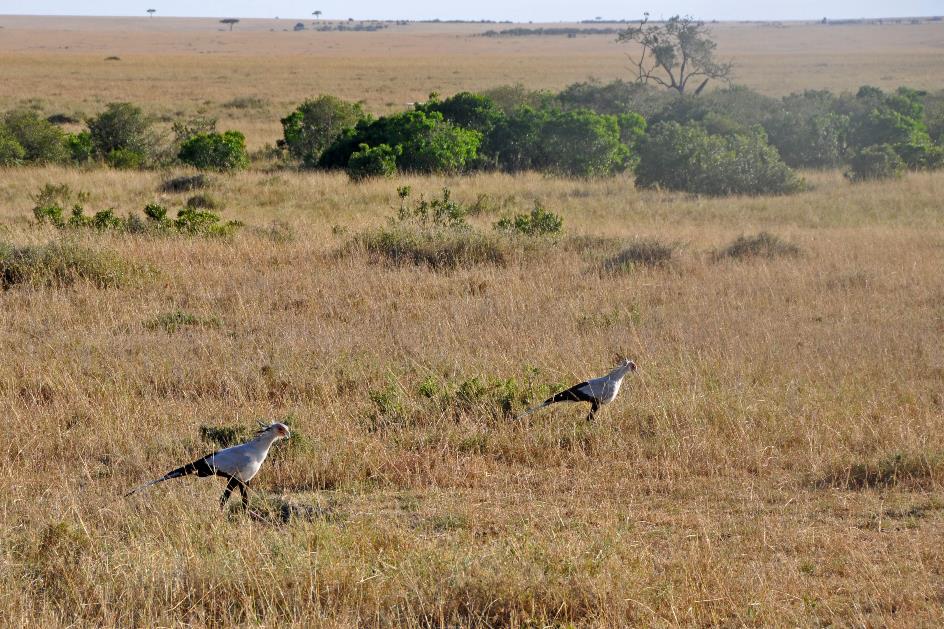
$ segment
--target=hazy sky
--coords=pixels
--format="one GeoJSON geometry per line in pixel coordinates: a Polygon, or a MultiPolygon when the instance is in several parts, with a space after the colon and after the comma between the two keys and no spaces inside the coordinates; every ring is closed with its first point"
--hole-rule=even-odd
{"type": "Polygon", "coordinates": [[[738,0],[678,0],[674,3],[607,0],[477,0],[471,2],[444,2],[440,0],[366,0],[359,2],[332,0],[273,0],[267,3],[244,0],[94,0],[83,2],[63,0],[0,0],[0,14],[119,15],[144,15],[147,8],[155,8],[158,16],[212,16],[303,18],[319,8],[326,19],[366,18],[389,19],[485,19],[527,21],[573,21],[601,16],[608,19],[635,18],[647,10],[655,17],[667,17],[676,13],[689,14],[702,19],[799,19],[944,15],[944,0],[902,0],[894,2],[871,0],[794,0],[790,2],[765,2],[738,0]]]}

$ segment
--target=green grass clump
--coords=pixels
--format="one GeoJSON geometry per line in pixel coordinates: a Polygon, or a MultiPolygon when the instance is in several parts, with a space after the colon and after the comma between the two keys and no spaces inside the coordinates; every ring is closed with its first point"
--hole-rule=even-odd
{"type": "Polygon", "coordinates": [[[108,251],[92,249],[71,243],[52,242],[42,245],[16,246],[0,243],[0,288],[7,289],[19,285],[64,287],[83,282],[87,282],[99,288],[121,286],[140,274],[141,269],[108,251]]]}
{"type": "Polygon", "coordinates": [[[739,259],[762,258],[772,259],[779,257],[797,257],[800,253],[800,248],[794,244],[787,242],[768,232],[761,232],[753,236],[740,236],[727,247],[718,254],[719,258],[739,259]]]}

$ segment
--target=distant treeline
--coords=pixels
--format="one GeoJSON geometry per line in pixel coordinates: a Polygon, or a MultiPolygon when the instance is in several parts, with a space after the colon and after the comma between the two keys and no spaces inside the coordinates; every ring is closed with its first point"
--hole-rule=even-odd
{"type": "Polygon", "coordinates": [[[586,28],[564,27],[551,27],[547,28],[515,28],[498,31],[492,30],[486,31],[480,35],[484,37],[512,37],[535,36],[562,36],[575,37],[579,35],[615,35],[619,33],[621,29],[611,28],[586,28]]]}

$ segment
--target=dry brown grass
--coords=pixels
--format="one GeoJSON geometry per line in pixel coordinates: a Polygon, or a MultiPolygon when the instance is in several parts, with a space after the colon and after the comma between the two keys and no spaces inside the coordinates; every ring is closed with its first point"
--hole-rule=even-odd
{"type": "MultiPolygon", "coordinates": [[[[746,624],[932,625],[941,622],[944,518],[944,350],[942,175],[915,175],[891,184],[848,185],[838,174],[808,174],[815,189],[792,197],[713,199],[634,191],[629,179],[584,182],[525,175],[350,184],[342,175],[247,173],[216,178],[210,192],[224,201],[224,215],[250,225],[231,241],[83,234],[75,239],[157,272],[120,288],[17,286],[0,294],[0,437],[7,446],[0,460],[0,618],[4,624],[324,624],[332,626],[509,625],[572,623],[588,626],[746,624]],[[373,263],[363,254],[338,255],[356,232],[383,222],[397,203],[396,182],[433,195],[446,184],[469,204],[485,193],[507,212],[528,210],[536,198],[565,219],[565,239],[502,267],[486,264],[446,271],[373,263]],[[126,501],[122,491],[212,447],[200,438],[200,426],[233,426],[286,416],[303,439],[278,450],[255,484],[260,496],[290,502],[304,516],[282,526],[220,515],[215,505],[222,486],[211,480],[178,480],[126,501]],[[592,425],[573,407],[553,408],[517,425],[467,382],[515,378],[523,389],[571,381],[607,369],[617,351],[634,357],[641,367],[623,395],[592,425]],[[678,243],[671,264],[605,274],[600,268],[622,245],[646,239],[678,243]],[[720,261],[715,254],[741,235],[767,231],[801,248],[801,256],[720,261]],[[295,238],[275,241],[256,229],[276,217],[291,226],[295,238]],[[214,325],[160,326],[152,322],[179,311],[214,325]]],[[[93,194],[89,206],[137,209],[158,197],[163,174],[26,168],[2,172],[0,238],[15,244],[45,243],[61,235],[28,222],[31,193],[45,182],[64,182],[93,194]]],[[[486,214],[472,220],[485,230],[498,216],[486,214]]]]}
{"type": "MultiPolygon", "coordinates": [[[[944,286],[944,173],[852,186],[837,172],[805,174],[813,189],[790,197],[711,199],[633,189],[630,177],[579,182],[536,175],[418,178],[352,185],[345,176],[286,172],[215,175],[205,192],[222,201],[224,217],[248,224],[232,240],[65,232],[32,225],[30,198],[43,183],[65,183],[91,194],[88,210],[139,211],[152,200],[179,208],[194,191],[160,192],[170,173],[50,168],[0,169],[0,241],[19,248],[60,242],[147,272],[117,286],[93,281],[16,283],[0,296],[0,622],[5,626],[85,625],[578,626],[780,625],[935,626],[944,621],[944,286]],[[564,217],[566,234],[504,261],[443,269],[378,262],[349,243],[393,213],[403,183],[428,196],[449,185],[458,201],[487,209],[471,219],[478,229],[539,202],[564,217]],[[200,428],[250,428],[256,419],[289,419],[299,438],[277,448],[255,484],[258,510],[299,516],[267,523],[217,511],[220,482],[186,478],[123,501],[122,492],[214,447],[200,428]],[[593,425],[574,407],[552,408],[518,424],[509,418],[527,396],[604,371],[618,353],[635,358],[641,370],[593,425]],[[717,255],[738,238],[763,231],[799,248],[799,255],[734,259],[717,255]],[[671,261],[606,271],[606,261],[640,243],[671,243],[671,261]]],[[[2,17],[0,110],[33,96],[50,111],[95,111],[108,100],[131,99],[167,115],[205,110],[246,131],[255,147],[278,137],[278,117],[301,98],[323,91],[366,100],[377,113],[427,95],[512,82],[553,89],[588,76],[624,77],[620,51],[607,38],[492,40],[467,36],[481,26],[418,25],[372,34],[270,33],[271,21],[247,22],[230,34],[203,20],[46,20],[2,17]],[[261,109],[224,108],[225,101],[253,95],[268,101],[261,109]]],[[[739,80],[773,95],[808,87],[852,88],[862,83],[939,88],[942,82],[941,24],[834,27],[796,24],[779,29],[754,25],[717,25],[722,51],[739,61],[739,80]]]]}

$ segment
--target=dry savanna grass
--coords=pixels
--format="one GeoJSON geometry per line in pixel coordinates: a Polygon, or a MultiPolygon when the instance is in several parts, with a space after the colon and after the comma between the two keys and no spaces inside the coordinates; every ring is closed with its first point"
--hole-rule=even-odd
{"type": "Polygon", "coordinates": [[[208,191],[223,201],[223,217],[247,223],[231,240],[64,231],[32,225],[30,194],[45,181],[89,191],[89,207],[134,210],[155,199],[175,208],[190,194],[159,192],[169,174],[22,168],[3,172],[2,239],[14,246],[60,243],[107,253],[148,272],[124,284],[15,285],[0,293],[2,438],[0,615],[5,624],[325,624],[331,626],[505,625],[934,624],[941,620],[944,516],[944,377],[942,175],[911,175],[899,183],[850,185],[836,174],[808,174],[814,189],[792,197],[716,199],[634,190],[628,177],[592,182],[521,176],[409,179],[352,186],[343,175],[247,173],[213,178],[208,191]],[[502,264],[474,264],[448,270],[373,260],[348,244],[362,230],[382,225],[398,203],[396,183],[429,195],[448,185],[458,201],[485,209],[470,220],[484,232],[502,215],[529,209],[537,199],[564,218],[565,232],[502,264]],[[298,438],[279,445],[257,481],[254,506],[268,521],[218,513],[219,482],[186,478],[123,501],[120,493],[216,446],[206,435],[250,429],[255,420],[288,419],[298,438]],[[618,353],[634,357],[641,367],[619,399],[590,425],[575,406],[550,409],[521,424],[511,420],[527,399],[608,368],[618,353]],[[638,242],[671,244],[670,260],[606,272],[606,260],[638,242]],[[786,255],[719,256],[736,238],[764,232],[800,250],[786,255]]]}
{"type": "MultiPolygon", "coordinates": [[[[0,582],[2,626],[709,626],[936,626],[944,622],[944,238],[944,174],[910,174],[900,181],[851,185],[837,172],[805,173],[811,189],[788,197],[709,198],[634,189],[630,175],[586,182],[531,174],[403,178],[353,184],[343,175],[278,170],[209,175],[206,183],[170,180],[196,173],[26,167],[0,170],[0,582]],[[32,196],[47,182],[87,192],[86,213],[113,208],[119,218],[157,201],[174,210],[198,194],[219,204],[223,219],[245,223],[231,238],[60,228],[35,223],[32,196]],[[420,264],[361,245],[396,213],[398,184],[431,198],[445,187],[474,212],[469,220],[484,254],[453,256],[454,264],[420,264]],[[257,420],[289,422],[295,437],[277,445],[253,486],[254,518],[218,509],[219,479],[177,479],[125,500],[122,493],[249,431],[257,420]],[[618,399],[589,424],[583,408],[560,405],[515,422],[518,411],[557,388],[606,371],[620,354],[640,364],[618,399]],[[530,211],[537,202],[564,219],[563,235],[538,238],[502,235],[492,227],[500,218],[530,211]]],[[[493,40],[469,35],[498,25],[410,25],[376,33],[282,33],[287,21],[245,21],[231,34],[211,20],[1,18],[0,109],[38,98],[45,113],[92,113],[109,100],[133,100],[169,118],[205,112],[246,131],[257,148],[278,138],[278,117],[305,97],[324,91],[366,101],[378,114],[427,95],[515,82],[556,89],[576,80],[625,76],[620,50],[606,37],[493,40]]],[[[739,80],[772,95],[814,87],[853,88],[864,83],[941,88],[941,22],[880,25],[716,25],[722,53],[738,61],[739,80]]]]}

